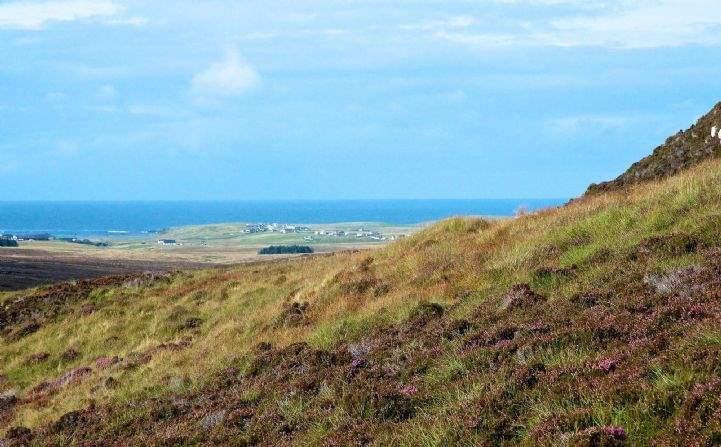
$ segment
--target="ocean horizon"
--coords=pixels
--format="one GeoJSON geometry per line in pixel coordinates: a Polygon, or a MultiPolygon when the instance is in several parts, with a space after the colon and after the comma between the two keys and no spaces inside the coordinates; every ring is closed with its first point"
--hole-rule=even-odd
{"type": "Polygon", "coordinates": [[[137,236],[174,227],[228,223],[263,223],[324,224],[351,222],[371,222],[400,225],[410,225],[439,220],[457,215],[473,215],[493,217],[513,216],[520,208],[531,211],[561,205],[568,199],[442,199],[420,200],[405,199],[401,200],[266,200],[210,201],[45,201],[0,202],[0,231],[13,234],[46,233],[61,237],[73,236],[120,237],[137,236]]]}

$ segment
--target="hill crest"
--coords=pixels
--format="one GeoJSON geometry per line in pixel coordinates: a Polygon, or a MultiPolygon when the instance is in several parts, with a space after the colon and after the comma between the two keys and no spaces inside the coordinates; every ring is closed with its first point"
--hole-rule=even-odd
{"type": "Polygon", "coordinates": [[[657,147],[652,154],[635,163],[616,179],[589,186],[586,195],[623,189],[631,185],[646,181],[668,177],[697,164],[704,160],[721,155],[721,101],[687,130],[681,131],[667,139],[664,144],[657,147]]]}

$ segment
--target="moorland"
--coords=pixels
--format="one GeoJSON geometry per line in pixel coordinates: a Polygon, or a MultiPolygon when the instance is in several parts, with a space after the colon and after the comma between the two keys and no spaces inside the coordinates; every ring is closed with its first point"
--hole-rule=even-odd
{"type": "Polygon", "coordinates": [[[0,422],[7,445],[609,445],[708,446],[721,443],[721,235],[721,140],[712,136],[711,125],[721,125],[721,104],[688,130],[674,136],[615,184],[605,184],[564,206],[497,221],[459,216],[434,224],[408,237],[374,250],[353,250],[214,269],[143,275],[126,275],[0,294],[0,422]]]}

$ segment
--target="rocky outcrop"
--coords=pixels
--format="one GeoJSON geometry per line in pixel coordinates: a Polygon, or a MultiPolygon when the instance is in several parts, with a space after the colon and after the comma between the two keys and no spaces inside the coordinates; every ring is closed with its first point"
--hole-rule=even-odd
{"type": "Polygon", "coordinates": [[[658,179],[672,175],[712,157],[721,156],[721,103],[718,103],[709,113],[701,118],[688,130],[682,131],[667,139],[664,144],[656,148],[652,154],[635,163],[625,172],[614,180],[597,184],[591,184],[586,193],[592,194],[618,190],[640,182],[658,179]]]}

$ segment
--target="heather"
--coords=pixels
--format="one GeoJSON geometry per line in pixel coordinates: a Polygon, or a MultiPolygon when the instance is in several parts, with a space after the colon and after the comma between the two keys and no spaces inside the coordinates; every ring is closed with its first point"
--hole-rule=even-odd
{"type": "Polygon", "coordinates": [[[721,250],[721,162],[711,160],[668,178],[620,191],[587,196],[566,206],[504,220],[452,218],[384,248],[282,260],[197,272],[107,278],[0,295],[0,424],[10,445],[116,444],[121,445],[549,445],[713,445],[721,442],[718,396],[721,391],[721,250]]]}

